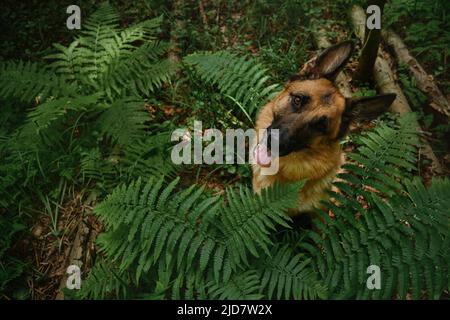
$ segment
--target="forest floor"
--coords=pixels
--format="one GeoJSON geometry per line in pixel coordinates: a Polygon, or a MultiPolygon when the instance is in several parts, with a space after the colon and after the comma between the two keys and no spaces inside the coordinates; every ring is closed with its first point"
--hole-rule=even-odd
{"type": "MultiPolygon", "coordinates": [[[[343,1],[338,1],[333,5],[327,2],[320,5],[314,1],[302,7],[277,6],[268,2],[258,5],[245,1],[231,5],[225,1],[202,0],[198,1],[172,1],[172,8],[156,4],[150,8],[142,2],[136,5],[123,1],[110,1],[121,9],[124,25],[150,17],[158,13],[165,13],[165,27],[162,31],[162,39],[177,39],[175,54],[182,57],[195,51],[225,49],[254,56],[274,70],[275,79],[282,82],[297,71],[301,63],[309,59],[316,51],[312,35],[316,27],[309,25],[312,17],[323,23],[327,22],[326,28],[331,43],[354,37],[350,21],[341,13],[345,5],[343,1]]],[[[13,250],[20,253],[29,264],[26,274],[28,288],[22,288],[15,293],[15,297],[28,297],[34,299],[56,299],[66,275],[64,266],[77,254],[74,250],[82,250],[82,256],[77,257],[89,271],[95,253],[95,238],[102,230],[102,226],[91,213],[95,200],[85,187],[68,192],[61,204],[56,224],[43,207],[40,215],[36,214],[28,227],[31,232],[13,245],[13,250]],[[84,240],[75,249],[73,243],[83,234],[84,240]]],[[[39,61],[48,53],[48,48],[55,42],[69,44],[72,38],[71,32],[59,27],[66,16],[64,10],[56,10],[54,5],[60,1],[36,2],[33,9],[22,3],[3,11],[1,19],[6,23],[5,36],[1,41],[3,59],[19,59],[39,61]]],[[[427,100],[419,93],[403,68],[385,51],[400,83],[405,87],[414,109],[420,116],[419,120],[427,134],[427,138],[446,171],[447,176],[450,172],[450,133],[448,121],[437,115],[427,105],[427,100]],[[418,94],[423,99],[417,103],[418,94]]],[[[198,116],[213,121],[221,117],[226,119],[224,127],[243,124],[224,110],[207,115],[203,110],[185,108],[193,101],[184,97],[186,89],[191,90],[182,83],[175,88],[170,88],[170,95],[162,93],[160,105],[148,103],[149,117],[169,122],[184,123],[198,116]]],[[[213,170],[207,166],[190,167],[180,173],[183,185],[202,184],[217,194],[223,193],[225,188],[239,181],[250,184],[251,174],[249,168],[231,167],[218,167],[213,170]]],[[[416,57],[433,77],[450,102],[450,75],[446,52],[434,59],[427,58],[438,54],[431,46],[423,49],[416,57]]],[[[392,24],[404,38],[408,37],[408,27],[413,23],[410,14],[403,15],[390,11],[389,18],[395,21],[395,15],[399,16],[397,22],[392,24]]],[[[351,83],[354,95],[367,95],[374,92],[374,83],[362,84],[351,83]]],[[[422,177],[427,181],[434,175],[428,171],[428,162],[421,162],[422,177]]],[[[345,69],[348,74],[353,73],[357,63],[355,55],[345,69]]],[[[203,99],[198,87],[191,95],[198,100],[203,99]]],[[[372,125],[367,125],[351,129],[356,134],[372,125]]],[[[412,48],[421,39],[410,39],[408,44],[412,48]]],[[[347,152],[354,148],[351,142],[344,147],[347,152]]],[[[95,1],[86,8],[87,13],[93,10],[95,1]]]]}

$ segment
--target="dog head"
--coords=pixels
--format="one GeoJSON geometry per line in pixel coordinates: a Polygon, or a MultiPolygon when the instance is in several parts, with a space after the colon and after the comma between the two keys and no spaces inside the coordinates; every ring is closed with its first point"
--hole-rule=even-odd
{"type": "Polygon", "coordinates": [[[333,82],[337,75],[349,59],[353,50],[353,45],[350,41],[346,41],[330,47],[305,64],[299,73],[293,77],[285,86],[283,91],[273,100],[273,120],[266,132],[267,148],[270,152],[271,146],[277,139],[280,157],[285,156],[293,152],[317,148],[337,141],[346,135],[351,122],[355,120],[373,120],[387,110],[395,98],[395,94],[388,94],[365,98],[347,99],[341,94],[333,82]],[[278,135],[271,134],[271,129],[278,129],[278,135]]]}

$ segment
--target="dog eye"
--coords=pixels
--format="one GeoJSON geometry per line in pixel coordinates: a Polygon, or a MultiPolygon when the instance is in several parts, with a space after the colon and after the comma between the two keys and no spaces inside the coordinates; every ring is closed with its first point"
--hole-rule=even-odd
{"type": "Polygon", "coordinates": [[[295,112],[299,111],[301,107],[305,105],[309,99],[309,97],[302,95],[293,95],[291,99],[292,103],[292,107],[294,111],[295,112]]]}

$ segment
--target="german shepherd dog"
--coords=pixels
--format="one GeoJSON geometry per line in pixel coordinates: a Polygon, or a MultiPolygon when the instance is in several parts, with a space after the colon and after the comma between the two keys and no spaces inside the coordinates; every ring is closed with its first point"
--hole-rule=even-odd
{"type": "Polygon", "coordinates": [[[352,121],[375,119],[389,108],[397,95],[388,94],[371,97],[353,99],[344,97],[332,82],[347,62],[353,52],[353,45],[351,41],[346,41],[330,47],[306,63],[298,74],[294,76],[289,80],[280,94],[262,108],[257,118],[256,125],[256,130],[265,129],[263,135],[257,135],[257,145],[255,149],[256,164],[253,165],[253,190],[257,192],[277,182],[291,182],[306,179],[306,183],[299,193],[299,207],[289,211],[289,216],[295,216],[303,212],[312,212],[321,200],[325,198],[326,192],[344,161],[340,140],[345,137],[352,121]],[[267,167],[275,156],[279,157],[279,171],[274,175],[261,175],[261,167],[267,167]],[[278,139],[279,155],[271,154],[271,144],[278,139]],[[271,134],[271,129],[278,129],[278,135],[271,134]]]}

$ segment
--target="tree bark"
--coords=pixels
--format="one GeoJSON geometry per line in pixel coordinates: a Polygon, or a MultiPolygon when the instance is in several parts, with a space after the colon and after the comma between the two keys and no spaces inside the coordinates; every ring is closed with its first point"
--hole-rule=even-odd
{"type": "MultiPolygon", "coordinates": [[[[391,111],[400,115],[400,116],[412,111],[406,98],[401,89],[395,80],[394,74],[388,63],[379,52],[375,62],[374,71],[374,78],[381,93],[395,93],[397,97],[392,104],[390,108],[391,111]]],[[[366,17],[364,10],[359,6],[353,6],[351,12],[352,21],[355,29],[355,32],[361,41],[364,39],[364,28],[366,17]]],[[[439,161],[428,142],[424,139],[422,140],[421,152],[431,161],[431,170],[435,173],[439,175],[444,173],[443,169],[439,161]]],[[[417,121],[416,125],[418,132],[423,132],[418,122],[417,121]]]]}
{"type": "MultiPolygon", "coordinates": [[[[173,19],[172,27],[170,31],[170,48],[168,54],[168,59],[174,63],[179,63],[181,60],[179,54],[181,50],[178,45],[179,42],[177,36],[177,31],[185,29],[184,23],[182,17],[182,2],[183,1],[179,0],[172,1],[171,11],[173,19]]],[[[177,72],[177,77],[179,76],[180,72],[177,72]]]]}
{"type": "MultiPolygon", "coordinates": [[[[365,30],[363,44],[361,51],[357,68],[353,78],[360,82],[367,82],[371,79],[375,62],[377,56],[379,45],[381,41],[381,29],[373,29],[371,30],[367,28],[367,25],[364,19],[364,28],[365,30]]],[[[370,3],[379,7],[382,15],[384,7],[386,0],[377,0],[370,3]]]]}
{"type": "Polygon", "coordinates": [[[408,66],[410,73],[415,79],[418,87],[429,99],[431,108],[444,115],[450,120],[450,106],[447,100],[432,79],[426,72],[416,59],[412,56],[401,38],[394,32],[390,30],[382,30],[382,36],[386,44],[392,48],[398,60],[402,63],[408,66]]]}

